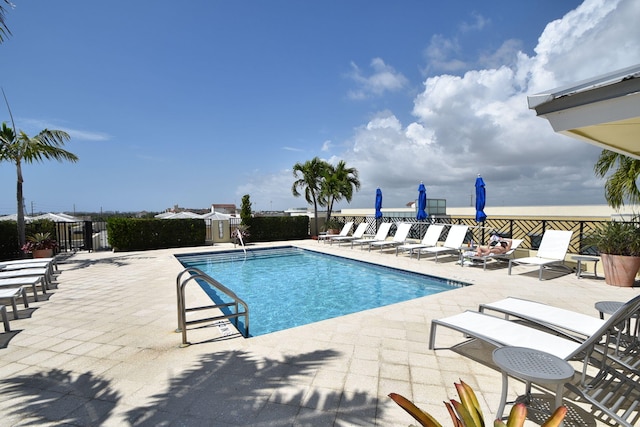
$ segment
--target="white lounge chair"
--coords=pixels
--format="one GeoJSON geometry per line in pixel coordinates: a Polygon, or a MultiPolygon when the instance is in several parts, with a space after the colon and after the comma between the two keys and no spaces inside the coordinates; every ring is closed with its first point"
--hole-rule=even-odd
{"type": "Polygon", "coordinates": [[[479,304],[479,312],[493,311],[504,314],[506,318],[513,317],[535,323],[553,330],[560,333],[574,337],[578,336],[578,339],[583,339],[594,334],[604,325],[605,321],[597,317],[584,314],[542,303],[514,297],[509,297],[495,302],[479,304]]]}
{"type": "Polygon", "coordinates": [[[483,265],[483,270],[486,270],[487,261],[494,260],[500,260],[507,261],[512,258],[515,251],[518,247],[523,241],[523,239],[511,239],[511,247],[506,253],[502,254],[490,254],[482,256],[471,256],[467,258],[473,262],[481,262],[483,265]]]}
{"type": "Polygon", "coordinates": [[[42,276],[30,276],[28,277],[8,278],[0,279],[0,288],[15,288],[24,286],[25,287],[31,287],[34,296],[34,300],[38,302],[37,285],[39,284],[41,285],[42,293],[46,295],[46,286],[44,280],[42,276]]]}
{"type": "Polygon", "coordinates": [[[10,270],[0,270],[0,279],[23,277],[39,276],[42,277],[48,290],[50,288],[51,280],[50,272],[48,268],[44,267],[39,267],[37,268],[9,269],[10,270]]]}
{"type": "Polygon", "coordinates": [[[13,267],[18,268],[31,268],[31,264],[40,264],[44,263],[51,267],[52,272],[58,270],[57,258],[55,256],[48,258],[34,258],[24,259],[5,261],[0,261],[0,270],[13,267]],[[23,267],[16,267],[21,266],[23,267]]]}
{"type": "Polygon", "coordinates": [[[531,348],[547,352],[563,359],[569,360],[574,358],[586,350],[585,342],[592,346],[600,342],[602,338],[609,334],[615,337],[618,335],[619,325],[635,315],[640,309],[640,296],[636,296],[601,324],[599,328],[581,340],[560,336],[554,331],[546,331],[517,322],[479,312],[469,310],[446,318],[432,320],[429,344],[429,349],[435,349],[436,326],[446,327],[460,332],[469,337],[479,339],[499,347],[505,345],[531,348]]]}
{"type": "Polygon", "coordinates": [[[351,231],[352,225],[353,227],[353,221],[345,223],[345,224],[339,234],[326,234],[318,235],[318,241],[322,240],[326,241],[325,242],[333,237],[342,236],[348,236],[351,231]]]}
{"type": "Polygon", "coordinates": [[[452,225],[448,233],[446,240],[442,246],[438,246],[419,249],[416,251],[418,255],[418,259],[420,259],[420,255],[424,253],[429,254],[434,254],[436,264],[438,261],[438,254],[449,254],[454,253],[458,255],[463,242],[469,227],[465,225],[452,225]]]}
{"type": "Polygon", "coordinates": [[[565,258],[571,239],[573,232],[561,230],[546,230],[543,235],[538,251],[536,256],[510,259],[509,261],[508,274],[511,275],[512,264],[525,265],[532,265],[539,266],[539,280],[542,280],[542,273],[544,268],[559,265],[568,268],[564,264],[565,258]]]}
{"type": "Polygon", "coordinates": [[[445,226],[441,224],[431,224],[427,229],[425,235],[420,243],[414,243],[404,244],[396,247],[396,257],[400,251],[409,252],[411,258],[413,254],[413,251],[423,248],[431,247],[435,247],[439,240],[441,234],[445,226]]]}
{"type": "Polygon", "coordinates": [[[364,222],[359,225],[351,236],[331,236],[330,241],[331,246],[334,241],[338,242],[338,246],[342,242],[354,240],[363,238],[370,224],[364,222]]]}
{"type": "Polygon", "coordinates": [[[0,288],[0,303],[8,302],[11,304],[13,311],[13,318],[18,319],[17,299],[21,297],[25,308],[29,307],[25,289],[22,287],[18,287],[14,288],[0,288]]]}
{"type": "Polygon", "coordinates": [[[381,252],[385,248],[390,247],[394,247],[405,243],[411,228],[413,224],[407,223],[400,223],[397,227],[396,232],[392,240],[388,240],[372,242],[369,245],[369,250],[370,252],[372,247],[379,247],[381,252]]]}
{"type": "Polygon", "coordinates": [[[351,245],[352,249],[355,243],[362,247],[362,245],[369,244],[376,241],[382,241],[386,240],[390,230],[392,223],[381,223],[376,234],[373,238],[367,238],[352,240],[351,245]]]}

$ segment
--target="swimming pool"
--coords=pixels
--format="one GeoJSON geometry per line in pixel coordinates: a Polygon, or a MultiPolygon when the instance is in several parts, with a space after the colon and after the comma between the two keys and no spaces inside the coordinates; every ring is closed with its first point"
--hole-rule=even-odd
{"type": "MultiPolygon", "coordinates": [[[[175,256],[186,267],[196,267],[232,290],[249,305],[250,311],[251,336],[261,335],[352,313],[396,303],[457,288],[469,284],[348,259],[293,247],[248,250],[246,255],[241,251],[215,252],[175,256]]],[[[230,302],[227,298],[205,283],[200,284],[215,303],[230,302]]]]}

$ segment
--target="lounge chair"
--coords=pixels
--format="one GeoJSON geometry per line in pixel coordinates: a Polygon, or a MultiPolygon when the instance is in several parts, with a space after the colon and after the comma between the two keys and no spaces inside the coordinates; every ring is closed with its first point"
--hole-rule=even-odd
{"type": "MultiPolygon", "coordinates": [[[[619,325],[625,322],[640,310],[640,296],[636,296],[603,322],[596,331],[581,339],[560,336],[556,333],[557,328],[547,331],[536,328],[517,322],[479,312],[469,310],[446,318],[432,320],[429,344],[429,349],[434,349],[437,326],[447,327],[458,331],[467,336],[485,341],[498,347],[507,345],[531,348],[550,353],[565,360],[574,358],[586,349],[585,344],[595,345],[606,335],[612,331],[613,336],[618,336],[619,325]]],[[[537,321],[538,325],[549,326],[550,322],[537,321]]]]}
{"type": "Polygon", "coordinates": [[[546,230],[543,236],[536,256],[510,259],[509,261],[508,274],[511,275],[512,264],[525,265],[532,265],[539,266],[539,280],[542,280],[542,273],[544,268],[559,265],[568,268],[564,264],[565,257],[570,243],[573,232],[561,230],[546,230]]]}
{"type": "Polygon", "coordinates": [[[42,276],[31,276],[27,277],[7,278],[0,278],[0,288],[15,288],[24,286],[25,287],[31,287],[34,296],[34,300],[38,302],[37,285],[39,284],[41,285],[42,293],[46,295],[46,285],[44,280],[42,276]]]}
{"type": "Polygon", "coordinates": [[[10,270],[0,270],[0,279],[23,277],[39,276],[42,277],[48,290],[50,287],[51,281],[51,277],[49,269],[45,267],[39,267],[37,268],[9,269],[10,270]]]}
{"type": "Polygon", "coordinates": [[[338,246],[342,242],[354,240],[363,238],[368,228],[369,224],[364,222],[359,225],[351,236],[333,236],[329,239],[331,246],[334,241],[338,242],[338,246]]]}
{"type": "Polygon", "coordinates": [[[427,229],[425,235],[420,243],[414,243],[404,244],[396,247],[396,257],[400,251],[409,252],[411,258],[414,250],[430,247],[435,247],[439,240],[441,234],[445,226],[441,224],[431,224],[427,229]]]}
{"type": "Polygon", "coordinates": [[[12,307],[13,311],[13,318],[18,319],[17,299],[21,297],[25,308],[29,307],[25,289],[22,287],[18,287],[14,288],[0,288],[0,303],[4,303],[6,301],[10,303],[12,307]]]}
{"type": "Polygon", "coordinates": [[[615,342],[619,332],[619,325],[624,324],[637,314],[640,307],[640,295],[627,303],[607,320],[592,334],[579,341],[558,335],[553,331],[548,332],[516,322],[478,312],[468,311],[445,318],[432,321],[429,344],[429,349],[435,349],[436,326],[443,326],[460,332],[471,339],[477,339],[498,347],[511,346],[531,348],[552,354],[566,361],[582,361],[582,373],[578,382],[567,383],[566,386],[623,426],[630,427],[640,418],[639,410],[640,386],[637,355],[623,361],[613,349],[617,346],[615,342]]]}
{"type": "Polygon", "coordinates": [[[594,334],[604,325],[605,321],[597,317],[584,314],[542,303],[513,297],[509,297],[490,303],[484,303],[479,305],[479,312],[494,311],[505,315],[506,318],[513,317],[529,321],[577,339],[583,339],[594,334]]]}
{"type": "Polygon", "coordinates": [[[328,234],[318,235],[318,241],[322,240],[326,241],[325,242],[333,237],[342,236],[348,236],[351,231],[352,225],[353,227],[353,221],[345,223],[345,224],[339,234],[328,234]]]}
{"type": "Polygon", "coordinates": [[[435,262],[438,263],[438,254],[449,254],[453,253],[458,254],[462,245],[468,229],[468,226],[464,225],[452,225],[448,233],[446,240],[442,246],[438,246],[419,249],[416,251],[420,260],[421,253],[431,254],[435,254],[435,262]]]}
{"type": "Polygon", "coordinates": [[[17,268],[30,268],[30,264],[40,264],[45,263],[53,270],[57,271],[58,269],[57,259],[55,256],[48,258],[36,258],[24,259],[5,261],[0,261],[0,270],[14,266],[20,265],[23,267],[14,267],[17,268]]]}
{"type": "Polygon", "coordinates": [[[376,234],[373,238],[365,238],[353,240],[351,242],[351,248],[353,248],[354,244],[359,244],[362,248],[362,245],[369,244],[376,241],[382,241],[386,240],[390,230],[392,223],[381,223],[376,234]]]}
{"type": "Polygon", "coordinates": [[[483,265],[483,270],[486,270],[487,261],[494,260],[500,260],[507,261],[513,258],[513,254],[518,247],[523,241],[523,239],[512,239],[511,243],[511,247],[506,253],[502,254],[495,254],[491,253],[487,255],[479,256],[474,255],[466,258],[474,262],[481,262],[483,265]]]}
{"type": "Polygon", "coordinates": [[[407,223],[400,223],[397,227],[396,232],[392,240],[377,241],[369,243],[369,250],[370,252],[372,247],[379,247],[381,252],[385,248],[389,247],[393,247],[401,245],[405,243],[411,228],[413,224],[407,223]]]}

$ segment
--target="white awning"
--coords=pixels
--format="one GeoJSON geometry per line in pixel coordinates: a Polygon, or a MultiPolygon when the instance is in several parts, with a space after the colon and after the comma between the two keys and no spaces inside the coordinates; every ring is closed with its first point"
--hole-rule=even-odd
{"type": "Polygon", "coordinates": [[[530,110],[534,109],[538,115],[547,119],[555,131],[640,160],[640,64],[630,67],[570,85],[527,97],[530,110]]]}

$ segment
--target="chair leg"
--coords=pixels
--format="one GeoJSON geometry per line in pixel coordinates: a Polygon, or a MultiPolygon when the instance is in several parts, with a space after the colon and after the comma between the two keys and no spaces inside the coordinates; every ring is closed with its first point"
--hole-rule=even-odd
{"type": "Polygon", "coordinates": [[[21,288],[21,293],[25,309],[29,307],[28,302],[26,291],[24,288],[21,288]]]}
{"type": "Polygon", "coordinates": [[[2,320],[4,324],[5,333],[6,332],[11,332],[9,322],[7,315],[6,308],[3,304],[1,307],[0,305],[0,315],[2,316],[2,320]]]}

